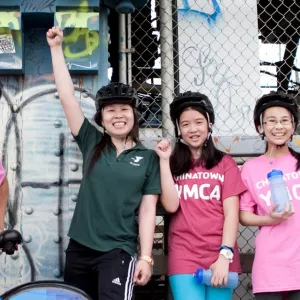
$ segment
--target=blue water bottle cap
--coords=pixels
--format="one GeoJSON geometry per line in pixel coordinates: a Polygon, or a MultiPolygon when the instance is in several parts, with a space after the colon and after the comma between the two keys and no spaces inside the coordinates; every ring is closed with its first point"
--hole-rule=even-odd
{"type": "Polygon", "coordinates": [[[267,174],[268,179],[269,178],[273,176],[282,176],[283,174],[283,172],[279,170],[273,169],[272,171],[267,174]]]}
{"type": "Polygon", "coordinates": [[[198,269],[196,273],[194,274],[194,278],[195,278],[198,284],[202,284],[203,282],[203,269],[198,269]]]}

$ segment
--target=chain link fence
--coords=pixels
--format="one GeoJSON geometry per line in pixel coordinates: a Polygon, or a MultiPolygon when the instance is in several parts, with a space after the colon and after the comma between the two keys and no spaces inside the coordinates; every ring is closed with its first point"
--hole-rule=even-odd
{"type": "MultiPolygon", "coordinates": [[[[255,101],[260,95],[273,90],[279,90],[300,96],[300,53],[299,49],[300,23],[300,3],[295,0],[247,0],[243,1],[233,0],[152,0],[143,8],[134,12],[130,21],[131,27],[131,49],[130,80],[139,93],[142,100],[139,106],[141,134],[141,139],[145,141],[155,141],[162,137],[173,136],[172,126],[169,115],[169,105],[174,94],[188,90],[197,91],[207,94],[213,103],[216,113],[216,122],[214,126],[214,141],[220,149],[234,156],[240,166],[249,157],[257,155],[264,152],[264,143],[258,138],[253,125],[252,117],[255,101]]],[[[246,272],[251,271],[251,257],[254,253],[254,244],[257,228],[240,226],[238,240],[239,248],[246,272]]],[[[157,218],[157,227],[153,255],[167,255],[166,226],[165,215],[157,218]]],[[[233,299],[252,300],[251,272],[240,275],[240,285],[235,291],[233,299]]],[[[156,286],[165,285],[163,294],[152,294],[149,299],[167,299],[167,283],[163,267],[155,280],[160,283],[156,286]]],[[[299,140],[295,139],[296,146],[300,146],[299,140]]]]}

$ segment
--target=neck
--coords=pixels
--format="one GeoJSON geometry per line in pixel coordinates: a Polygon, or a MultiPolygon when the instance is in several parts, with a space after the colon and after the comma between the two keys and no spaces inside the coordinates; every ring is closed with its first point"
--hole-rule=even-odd
{"type": "Polygon", "coordinates": [[[118,152],[123,151],[127,149],[129,149],[133,147],[134,145],[132,138],[130,136],[124,137],[115,137],[111,136],[112,143],[113,143],[116,148],[118,152]]]}
{"type": "Polygon", "coordinates": [[[266,153],[264,155],[268,157],[275,158],[279,157],[288,153],[289,153],[288,145],[287,144],[283,146],[278,148],[277,145],[269,143],[268,144],[268,149],[266,153]]]}
{"type": "Polygon", "coordinates": [[[202,148],[197,148],[199,149],[195,148],[190,148],[190,150],[192,154],[193,159],[197,159],[201,156],[202,150],[202,148]]]}

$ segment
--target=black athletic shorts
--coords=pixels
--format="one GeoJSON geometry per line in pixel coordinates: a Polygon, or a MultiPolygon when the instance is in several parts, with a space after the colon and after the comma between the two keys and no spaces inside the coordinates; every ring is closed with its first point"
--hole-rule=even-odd
{"type": "Polygon", "coordinates": [[[64,281],[83,290],[95,300],[129,300],[132,298],[133,288],[133,277],[136,261],[136,257],[132,257],[128,253],[121,249],[114,249],[108,252],[102,252],[91,249],[71,239],[66,252],[66,259],[64,275],[64,281]]]}

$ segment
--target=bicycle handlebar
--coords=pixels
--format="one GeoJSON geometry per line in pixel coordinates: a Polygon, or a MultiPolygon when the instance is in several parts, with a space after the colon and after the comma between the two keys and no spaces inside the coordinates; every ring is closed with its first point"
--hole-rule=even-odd
{"type": "Polygon", "coordinates": [[[22,243],[23,241],[22,236],[19,231],[13,230],[6,230],[0,233],[0,251],[4,252],[8,255],[10,255],[14,254],[14,252],[18,250],[18,245],[22,243]]]}

